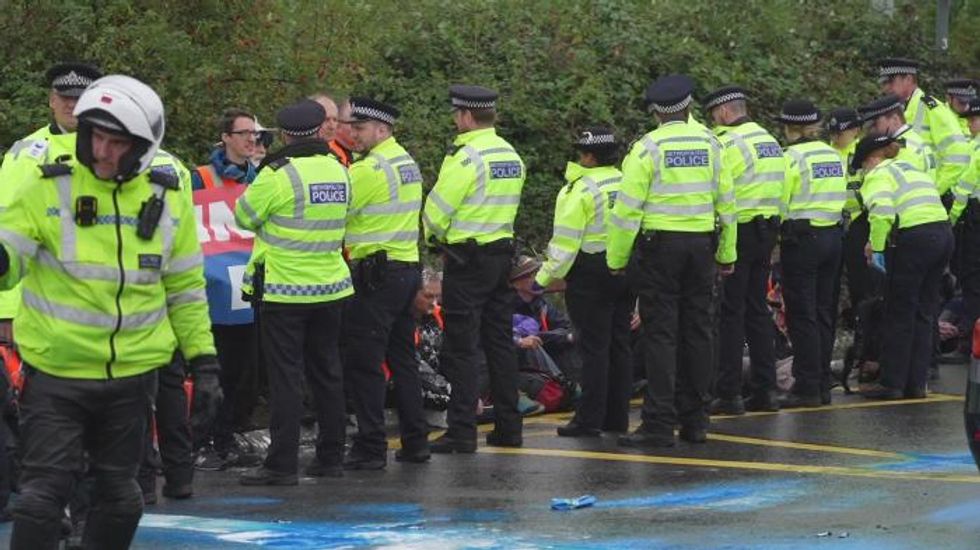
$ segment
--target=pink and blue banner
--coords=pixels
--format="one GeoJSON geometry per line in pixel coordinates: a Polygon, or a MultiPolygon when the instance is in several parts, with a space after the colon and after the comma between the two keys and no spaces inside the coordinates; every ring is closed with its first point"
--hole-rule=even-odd
{"type": "Polygon", "coordinates": [[[234,220],[235,202],[247,186],[240,186],[197,190],[192,193],[198,227],[198,237],[203,249],[207,296],[212,323],[231,325],[253,323],[253,313],[249,303],[241,299],[242,277],[252,249],[254,234],[238,227],[234,220]]]}

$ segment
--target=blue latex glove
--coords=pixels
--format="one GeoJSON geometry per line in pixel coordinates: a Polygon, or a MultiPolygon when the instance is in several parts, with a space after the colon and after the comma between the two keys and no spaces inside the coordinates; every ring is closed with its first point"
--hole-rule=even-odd
{"type": "Polygon", "coordinates": [[[881,252],[873,252],[871,260],[871,267],[881,272],[882,273],[886,273],[885,258],[885,254],[881,252]]]}
{"type": "Polygon", "coordinates": [[[551,499],[551,510],[564,511],[588,507],[590,507],[596,503],[596,497],[592,495],[583,495],[576,498],[566,499],[568,498],[555,498],[551,499]]]}

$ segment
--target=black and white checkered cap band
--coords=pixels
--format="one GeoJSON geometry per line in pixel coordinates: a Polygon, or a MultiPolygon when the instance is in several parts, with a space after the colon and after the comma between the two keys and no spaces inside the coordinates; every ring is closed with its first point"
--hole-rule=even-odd
{"type": "Polygon", "coordinates": [[[314,135],[319,131],[320,125],[312,128],[300,130],[294,130],[283,128],[281,130],[284,134],[296,137],[306,137],[314,135]]]}
{"type": "Polygon", "coordinates": [[[491,109],[495,108],[496,100],[484,101],[478,101],[455,97],[451,97],[451,103],[453,107],[457,107],[469,109],[491,109]]]}
{"type": "Polygon", "coordinates": [[[734,92],[725,94],[715,98],[707,102],[704,107],[709,110],[720,105],[733,101],[740,100],[746,100],[747,96],[741,92],[734,92]]]}
{"type": "Polygon", "coordinates": [[[351,111],[352,116],[369,118],[386,123],[390,125],[394,125],[395,119],[391,114],[371,107],[361,106],[354,104],[351,111]]]}
{"type": "Polygon", "coordinates": [[[977,97],[977,90],[972,87],[951,87],[946,89],[946,93],[951,96],[966,97],[968,98],[977,97]]]}
{"type": "Polygon", "coordinates": [[[886,77],[895,75],[910,74],[917,74],[918,70],[916,67],[908,66],[886,66],[880,68],[879,76],[886,77]]]}
{"type": "Polygon", "coordinates": [[[819,118],[819,113],[813,112],[815,113],[811,113],[803,115],[794,115],[783,113],[782,112],[780,116],[781,120],[790,122],[807,123],[813,123],[818,122],[819,118]]]}
{"type": "Polygon", "coordinates": [[[78,74],[74,70],[66,74],[53,79],[52,84],[52,88],[84,88],[92,83],[92,79],[86,77],[78,74]]]}
{"type": "Polygon", "coordinates": [[[889,112],[894,110],[903,109],[903,106],[901,102],[897,102],[871,111],[861,112],[861,118],[865,121],[870,120],[889,112]]]}
{"type": "Polygon", "coordinates": [[[615,137],[613,134],[605,133],[597,134],[590,132],[584,132],[576,142],[577,145],[586,146],[608,144],[615,144],[615,137]]]}
{"type": "Polygon", "coordinates": [[[663,114],[670,114],[679,112],[687,108],[693,100],[693,96],[688,95],[685,99],[678,103],[671,105],[663,105],[653,102],[650,106],[650,110],[663,114]]]}

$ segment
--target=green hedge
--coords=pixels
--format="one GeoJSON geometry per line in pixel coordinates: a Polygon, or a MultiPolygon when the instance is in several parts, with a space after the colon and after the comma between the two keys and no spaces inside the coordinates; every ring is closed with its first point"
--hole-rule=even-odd
{"type": "Polygon", "coordinates": [[[549,238],[553,202],[576,127],[599,122],[613,124],[627,141],[636,138],[652,124],[640,108],[643,88],[658,75],[680,71],[694,76],[702,93],[720,85],[738,83],[753,91],[755,116],[769,128],[781,101],[805,95],[827,109],[861,102],[876,95],[874,60],[889,54],[914,56],[927,62],[923,87],[937,91],[940,80],[952,75],[978,76],[980,5],[975,1],[955,1],[949,54],[933,51],[934,3],[896,0],[896,13],[890,17],[874,10],[870,1],[743,0],[738,2],[637,0],[571,0],[377,1],[197,0],[48,2],[8,2],[0,19],[0,58],[5,68],[0,84],[0,148],[38,127],[48,117],[42,75],[51,63],[68,57],[97,60],[109,71],[130,73],[150,83],[163,96],[168,116],[167,148],[193,165],[203,161],[216,137],[215,116],[228,105],[254,110],[270,126],[277,107],[295,98],[322,89],[379,95],[404,110],[397,133],[419,162],[430,185],[453,135],[446,94],[448,84],[466,81],[496,87],[502,93],[500,130],[518,148],[528,165],[529,175],[518,223],[520,233],[537,249],[549,238]]]}

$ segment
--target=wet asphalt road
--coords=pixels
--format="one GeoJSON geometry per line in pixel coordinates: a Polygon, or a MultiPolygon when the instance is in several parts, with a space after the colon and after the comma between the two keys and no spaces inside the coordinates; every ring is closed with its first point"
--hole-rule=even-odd
{"type": "MultiPolygon", "coordinates": [[[[876,403],[834,392],[835,405],[818,409],[713,419],[711,440],[703,446],[680,442],[676,448],[650,453],[620,449],[611,435],[599,439],[571,440],[553,436],[567,414],[526,419],[525,448],[517,450],[482,449],[474,456],[437,456],[427,465],[403,465],[392,461],[386,472],[354,472],[339,480],[303,479],[297,488],[248,488],[237,485],[237,472],[199,473],[196,497],[188,501],[167,501],[148,507],[133,548],[162,550],[180,548],[541,548],[762,549],[819,548],[848,549],[980,549],[980,477],[966,446],[962,423],[963,366],[946,365],[930,399],[914,402],[876,403]],[[598,503],[592,508],[561,512],[549,510],[550,498],[595,494],[598,503]]],[[[0,540],[7,541],[10,526],[0,527],[0,540]]]]}

